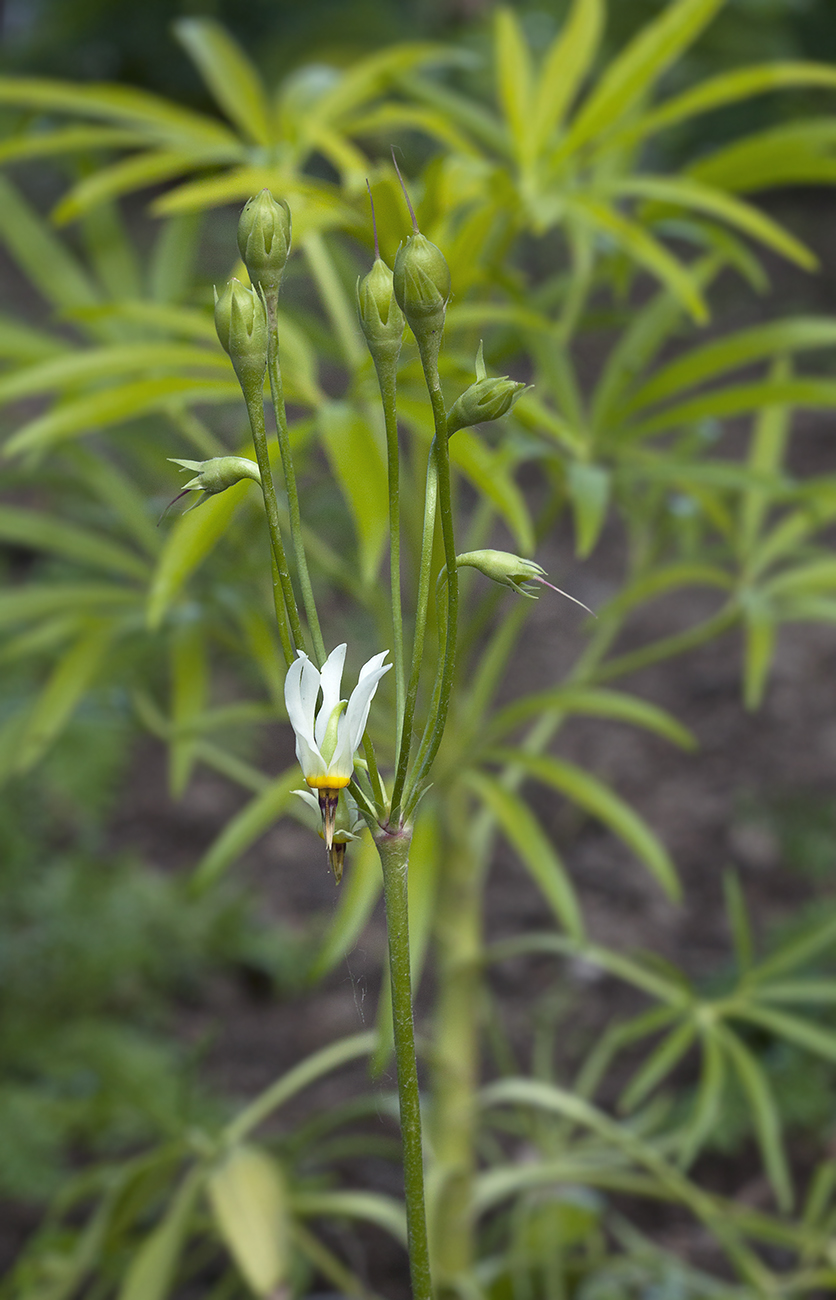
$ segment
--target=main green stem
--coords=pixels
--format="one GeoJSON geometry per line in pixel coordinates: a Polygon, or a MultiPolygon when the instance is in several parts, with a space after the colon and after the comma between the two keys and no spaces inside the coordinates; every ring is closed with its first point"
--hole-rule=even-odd
{"type": "Polygon", "coordinates": [[[284,601],[285,611],[281,611],[281,603],[277,598],[275,602],[280,636],[286,661],[289,665],[294,659],[288,628],[297,648],[304,648],[304,638],[281,535],[278,506],[269,458],[262,392],[244,392],[245,399],[261,481],[262,490],[275,567],[284,601]]]}
{"type": "Polygon", "coordinates": [[[375,837],[382,865],[388,941],[393,1023],[403,1154],[403,1166],[410,1270],[413,1300],[431,1300],[432,1294],[424,1192],[424,1177],[420,1101],[414,1039],[408,924],[408,861],[412,830],[406,828],[395,832],[382,831],[375,837]]]}
{"type": "Polygon", "coordinates": [[[278,344],[276,295],[266,298],[269,331],[268,370],[272,402],[276,419],[277,434],[287,497],[291,536],[303,605],[310,630],[318,666],[322,667],[327,656],[322,635],[306,558],[303,536],[298,492],[290,445],[278,344]]]}
{"type": "Polygon", "coordinates": [[[441,875],[435,935],[438,989],[433,1048],[434,1084],[430,1126],[435,1160],[434,1195],[431,1204],[431,1234],[433,1267],[440,1296],[461,1294],[456,1285],[471,1269],[475,1252],[472,1186],[475,1167],[476,1092],[479,1078],[479,993],[482,969],[482,886],[486,857],[483,846],[473,841],[469,803],[467,796],[458,789],[451,810],[448,850],[441,875]]]}

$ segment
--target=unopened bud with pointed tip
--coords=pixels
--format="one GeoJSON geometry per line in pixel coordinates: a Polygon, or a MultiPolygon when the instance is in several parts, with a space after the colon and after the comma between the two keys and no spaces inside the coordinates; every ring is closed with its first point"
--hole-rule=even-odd
{"type": "Polygon", "coordinates": [[[201,493],[185,513],[200,506],[209,497],[222,492],[244,479],[251,479],[260,484],[262,480],[258,466],[255,462],[243,457],[226,456],[213,458],[204,461],[176,458],[167,458],[170,462],[195,473],[195,477],[185,484],[180,492],[166,508],[166,512],[174,502],[191,492],[201,493]]]}
{"type": "Polygon", "coordinates": [[[268,334],[267,318],[263,301],[255,289],[247,288],[236,279],[231,279],[220,296],[215,296],[215,325],[220,342],[229,355],[245,396],[254,389],[260,392],[267,364],[268,334]]]}
{"type": "Polygon", "coordinates": [[[549,583],[544,576],[546,571],[534,561],[503,551],[487,549],[464,553],[456,557],[456,568],[469,566],[473,567],[492,580],[510,588],[519,594],[536,600],[538,592],[528,584],[534,582],[550,588],[593,614],[583,603],[549,583]]]}
{"type": "Polygon", "coordinates": [[[420,345],[435,336],[440,341],[447,306],[451,293],[451,274],[446,260],[440,249],[416,230],[398,250],[395,260],[393,279],[395,298],[420,345]]]}
{"type": "Polygon", "coordinates": [[[359,319],[368,346],[376,365],[397,359],[401,349],[405,322],[403,314],[394,296],[393,273],[378,256],[367,275],[357,281],[357,295],[359,319]]]}
{"type": "Polygon", "coordinates": [[[243,209],[239,221],[237,237],[240,254],[254,287],[261,289],[268,298],[278,294],[290,250],[292,229],[290,209],[284,199],[278,202],[266,188],[249,200],[243,209]]]}
{"type": "Polygon", "coordinates": [[[526,389],[526,385],[519,381],[513,381],[506,377],[488,378],[485,369],[481,342],[476,360],[476,381],[455,401],[448,414],[448,436],[463,428],[498,419],[512,409],[517,399],[526,389]]]}

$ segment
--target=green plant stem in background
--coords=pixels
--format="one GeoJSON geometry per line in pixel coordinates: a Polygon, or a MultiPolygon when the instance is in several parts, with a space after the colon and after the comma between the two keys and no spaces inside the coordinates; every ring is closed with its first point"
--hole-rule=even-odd
{"type": "Polygon", "coordinates": [[[412,656],[409,679],[406,694],[401,742],[396,761],[396,775],[392,798],[392,823],[397,820],[406,779],[415,709],[422,662],[431,583],[432,556],[438,488],[437,463],[432,449],[428,461],[425,494],[424,516],[412,656]]]}
{"type": "Polygon", "coordinates": [[[324,306],[333,326],[349,369],[353,371],[362,364],[366,357],[365,347],[361,340],[356,320],[356,313],[344,290],[322,235],[308,232],[303,241],[304,252],[324,306]]]}
{"type": "Polygon", "coordinates": [[[445,650],[439,666],[439,684],[436,709],[431,717],[432,729],[420,767],[413,773],[406,796],[407,804],[432,765],[442,739],[448,713],[455,666],[459,596],[459,582],[456,557],[446,410],[437,368],[438,342],[434,337],[428,345],[419,340],[419,349],[433,412],[435,436],[431,453],[435,462],[438,481],[438,502],[447,571],[447,617],[445,631],[445,650]]]}
{"type": "Polygon", "coordinates": [[[386,831],[378,833],[376,841],[382,864],[388,942],[393,1024],[403,1151],[403,1166],[412,1295],[413,1300],[431,1300],[432,1293],[425,1203],[421,1113],[414,1039],[408,923],[408,863],[412,831],[403,829],[391,833],[386,831]]]}
{"type": "Polygon", "coordinates": [[[304,648],[304,638],[281,535],[278,507],[269,459],[262,395],[244,392],[245,399],[261,481],[264,502],[274,561],[281,586],[286,613],[284,618],[279,607],[280,602],[276,601],[276,608],[279,630],[286,661],[289,665],[294,659],[287,633],[288,621],[291,634],[297,648],[304,648]]]}
{"type": "Polygon", "coordinates": [[[311,634],[317,665],[321,668],[327,657],[309,574],[303,536],[298,492],[291,451],[280,363],[275,297],[267,297],[267,309],[269,336],[268,359],[268,373],[287,497],[291,536],[302,600],[311,634]]]}
{"type": "Polygon", "coordinates": [[[396,753],[400,752],[403,731],[405,702],[405,678],[400,563],[399,451],[396,400],[396,383],[397,361],[388,365],[375,360],[384,416],[387,449],[390,543],[390,579],[392,608],[393,658],[395,676],[397,729],[396,734],[396,753]]]}

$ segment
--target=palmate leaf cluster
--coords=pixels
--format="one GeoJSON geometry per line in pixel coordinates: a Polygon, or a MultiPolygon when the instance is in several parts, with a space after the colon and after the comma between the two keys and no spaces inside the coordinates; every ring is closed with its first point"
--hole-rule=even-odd
{"type": "MultiPolygon", "coordinates": [[[[778,1294],[832,1285],[833,1165],[822,1163],[798,1219],[754,1211],[702,1191],[689,1174],[733,1085],[744,1092],[765,1170],[781,1213],[795,1203],[780,1114],[752,1030],[832,1063],[836,1040],[816,1009],[829,1006],[831,981],[807,970],[832,939],[830,915],[756,962],[739,891],[729,885],[739,976],[722,996],[707,996],[678,971],[589,943],[571,874],[522,789],[533,781],[607,827],[673,899],[680,894],[674,862],[653,828],[601,777],[556,753],[561,722],[579,714],[646,729],[686,749],[695,741],[671,714],[614,684],[635,669],[679,655],[732,628],[739,637],[744,703],[761,702],[782,625],[835,619],[836,566],[826,539],[836,511],[836,480],[796,477],[788,466],[797,411],[835,407],[832,319],[774,314],[745,328],[700,334],[719,287],[753,299],[767,288],[760,248],[812,270],[815,255],[749,200],[762,187],[834,180],[832,119],[790,124],[717,148],[671,175],[653,172],[647,147],[663,130],[727,104],[791,85],[836,89],[832,67],[774,64],[722,74],[665,100],[657,84],[719,10],[718,0],[677,0],[602,70],[596,63],[605,14],[599,0],[579,0],[538,66],[510,9],[495,15],[493,102],[476,101],[457,86],[458,50],[414,45],[383,51],[340,71],[300,70],[273,93],[225,32],[205,19],[178,28],[227,122],[133,90],[10,78],[0,81],[0,101],[23,116],[0,149],[0,161],[83,160],[53,218],[78,224],[68,239],[37,213],[11,178],[0,181],[0,240],[50,308],[37,326],[0,316],[4,483],[0,539],[38,558],[29,577],[0,591],[1,663],[24,666],[36,685],[8,707],[0,729],[0,775],[12,783],[37,767],[74,719],[118,696],[168,748],[171,791],[183,793],[198,763],[222,772],[252,796],[195,865],[192,890],[207,891],[293,804],[298,771],[258,762],[263,728],[284,716],[260,505],[253,485],[241,484],[157,528],[154,520],[175,490],[165,457],[247,454],[237,386],[213,335],[209,289],[194,271],[202,212],[268,186],[292,205],[296,244],[319,297],[312,305],[291,262],[278,329],[311,561],[362,641],[385,646],[386,467],[373,377],[354,318],[353,278],[366,267],[365,177],[371,179],[384,255],[405,229],[391,167],[378,145],[400,133],[421,133],[431,157],[413,179],[419,223],[449,259],[455,295],[448,315],[441,377],[451,392],[467,387],[480,339],[489,366],[534,382],[500,431],[461,429],[449,443],[459,493],[473,496],[465,550],[488,545],[502,531],[528,556],[562,514],[571,518],[578,557],[592,557],[606,525],[624,535],[624,577],[565,680],[500,706],[529,611],[462,573],[466,622],[450,721],[416,824],[410,878],[416,979],[449,914],[445,872],[467,825],[486,864],[497,836],[508,842],[553,912],[556,931],[500,945],[481,960],[537,951],[589,961],[647,995],[650,1009],[606,1034],[572,1086],[508,1073],[480,1094],[486,1160],[471,1182],[483,1247],[475,1284],[493,1295],[549,1293],[536,1250],[544,1190],[569,1185],[590,1194],[561,1276],[591,1275],[578,1294],[606,1295],[603,1195],[612,1191],[683,1203],[717,1240],[741,1282],[726,1294],[778,1294]],[[714,596],[709,615],[627,652],[619,640],[648,602],[701,588],[714,596]],[[138,252],[114,200],[165,181],[152,209],[162,220],[150,251],[138,252]],[[612,1118],[594,1099],[614,1057],[636,1043],[646,1051],[622,1095],[625,1117],[612,1118]],[[663,1102],[669,1075],[699,1053],[698,1086],[679,1110],[663,1102]],[[594,381],[581,383],[579,339],[592,327],[608,331],[594,381]],[[793,1264],[765,1264],[762,1246],[780,1247],[793,1264]],[[515,1159],[513,1143],[535,1147],[537,1160],[515,1159]]],[[[367,1219],[403,1240],[402,1207],[390,1197],[343,1187],[329,1171],[329,1143],[351,1143],[357,1105],[314,1122],[307,1142],[254,1143],[256,1126],[312,1080],[354,1057],[388,1055],[386,995],[376,1031],[322,1050],[222,1130],[211,1124],[77,1188],[78,1205],[103,1192],[85,1231],[62,1237],[72,1192],[22,1272],[22,1295],[41,1294],[43,1261],[61,1240],[52,1299],[73,1295],[92,1270],[131,1297],[166,1295],[180,1269],[200,1271],[208,1214],[216,1268],[222,1241],[256,1293],[286,1269],[297,1291],[314,1270],[347,1291],[358,1283],[308,1221],[367,1219]],[[242,1180],[270,1214],[243,1226],[228,1209],[242,1180]],[[286,1259],[269,1255],[280,1224],[286,1259]]],[[[314,981],[334,968],[362,931],[381,889],[374,847],[362,842],[309,974],[314,981]]],[[[404,352],[398,407],[407,446],[402,494],[406,549],[418,550],[423,466],[433,432],[413,352],[404,352]]],[[[633,1244],[633,1280],[611,1263],[612,1286],[630,1287],[671,1267],[633,1244]]],[[[713,1283],[691,1277],[683,1293],[717,1294],[713,1283]]],[[[374,728],[386,735],[384,686],[374,728]]]]}

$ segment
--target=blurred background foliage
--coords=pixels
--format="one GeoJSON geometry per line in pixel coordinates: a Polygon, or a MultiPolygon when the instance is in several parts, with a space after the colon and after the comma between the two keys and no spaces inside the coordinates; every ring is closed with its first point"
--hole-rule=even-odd
{"type": "MultiPolygon", "coordinates": [[[[198,1081],[204,1043],[178,1046],[169,1030],[209,981],[257,971],[272,991],[292,990],[316,951],[317,975],[332,969],[361,931],[376,898],[374,855],[359,854],[323,947],[257,918],[252,899],[214,883],[288,806],[290,782],[255,766],[282,713],[258,500],[249,488],[157,531],[153,519],[174,487],[165,456],[236,448],[244,434],[241,412],[208,405],[238,398],[212,332],[210,284],[233,268],[235,215],[228,209],[144,224],[135,194],[119,206],[90,198],[78,226],[59,232],[38,213],[48,187],[89,178],[93,163],[57,165],[60,181],[29,161],[3,186],[0,224],[4,245],[48,308],[25,331],[9,310],[3,320],[2,420],[21,456],[4,464],[4,613],[10,632],[2,662],[0,776],[11,778],[0,812],[0,988],[14,991],[0,1014],[0,1148],[7,1154],[0,1192],[43,1204],[74,1165],[218,1127],[229,1107],[198,1081]],[[169,789],[181,796],[198,764],[226,773],[251,800],[202,857],[204,893],[121,850],[106,835],[139,723],[169,745],[169,789]],[[193,545],[189,563],[177,570],[173,534],[193,545]]],[[[134,5],[17,2],[4,9],[4,71],[135,84],[216,116],[214,104],[170,30],[173,20],[207,15],[227,25],[271,84],[310,60],[345,67],[396,40],[455,38],[459,54],[443,74],[458,91],[463,136],[477,117],[479,166],[445,172],[444,144],[406,134],[420,215],[450,256],[460,291],[449,315],[445,383],[465,385],[488,305],[490,368],[531,365],[538,387],[499,433],[456,435],[463,494],[484,493],[475,531],[506,527],[527,553],[563,510],[574,517],[578,556],[592,554],[611,514],[621,516],[631,578],[611,631],[665,586],[709,584],[722,594],[721,627],[744,626],[746,703],[757,706],[768,681],[778,623],[834,619],[829,531],[836,504],[833,479],[789,472],[793,404],[834,406],[832,319],[786,317],[783,303],[762,307],[766,278],[739,231],[740,208],[705,221],[687,201],[676,217],[624,188],[636,225],[657,240],[579,239],[573,282],[558,212],[531,222],[513,151],[527,143],[508,85],[494,96],[491,43],[504,50],[480,3],[134,5]],[[470,204],[520,240],[511,257],[472,258],[485,229],[467,225],[470,204]],[[599,381],[592,401],[574,371],[573,333],[598,334],[599,381]],[[716,339],[706,344],[694,324],[722,272],[716,339]],[[728,412],[751,416],[731,464],[720,444],[728,412]],[[723,308],[748,296],[759,325],[730,333],[723,308]],[[502,113],[522,128],[509,150],[502,113]],[[635,295],[637,261],[652,272],[635,295]],[[479,118],[467,108],[500,99],[479,118]]],[[[803,1174],[829,1149],[835,1055],[830,904],[802,910],[760,948],[765,966],[778,950],[802,1017],[778,1016],[760,987],[745,899],[731,878],[728,913],[737,961],[693,982],[661,961],[623,963],[622,977],[661,1003],[615,1031],[586,1074],[590,1098],[608,1060],[641,1039],[650,1054],[621,1068],[620,1090],[634,1132],[688,1164],[700,1148],[752,1153],[754,1135],[780,1205],[792,1200],[783,1139],[810,1138],[803,1174]],[[701,1079],[675,1073],[697,1037],[707,1052],[701,1079]]],[[[336,624],[355,599],[351,640],[361,641],[381,615],[376,579],[386,529],[353,494],[347,443],[384,480],[376,445],[351,414],[369,400],[369,362],[352,347],[354,277],[368,264],[365,245],[303,226],[282,301],[295,448],[336,624]],[[351,565],[352,522],[358,529],[359,564],[351,565]],[[320,438],[335,474],[324,476],[320,438]]],[[[583,1297],[731,1294],[655,1249],[608,1209],[593,1187],[544,1206],[534,1186],[484,1230],[497,1300],[572,1292],[583,1297]],[[555,1282],[547,1248],[556,1231],[567,1248],[555,1282]]],[[[499,785],[479,730],[523,622],[517,609],[491,644],[495,663],[469,675],[438,787],[460,800],[450,815],[438,790],[426,799],[421,944],[427,943],[437,896],[428,863],[457,853],[456,825],[491,807],[565,926],[575,899],[537,819],[499,785]]],[[[663,78],[661,97],[738,64],[836,56],[830,0],[733,0],[663,78]]],[[[836,849],[832,804],[752,800],[740,817],[778,843],[781,862],[826,894],[836,849]]],[[[716,110],[650,144],[651,164],[695,156],[728,137],[822,110],[824,91],[798,89],[716,110]]],[[[674,869],[661,845],[602,782],[568,763],[548,770],[581,787],[591,808],[673,892],[674,869]]],[[[414,543],[428,428],[413,357],[405,353],[401,411],[413,441],[404,515],[414,543]]],[[[630,698],[591,689],[577,707],[649,726],[680,745],[691,743],[671,719],[630,698]]],[[[665,4],[612,0],[601,67],[665,4]]],[[[569,5],[514,5],[531,50],[545,52],[569,5]]],[[[564,1149],[568,1121],[515,1116],[508,1133],[547,1154],[564,1149]]],[[[385,156],[375,189],[385,239],[393,246],[405,218],[385,156]]],[[[112,1249],[120,1269],[160,1210],[156,1183],[112,1249]]],[[[336,219],[368,245],[363,171],[336,219]]],[[[477,628],[463,652],[479,665],[480,632],[504,605],[471,589],[477,628]]],[[[284,1134],[280,1153],[294,1173],[323,1179],[329,1156],[299,1154],[284,1134]]],[[[579,1146],[578,1177],[595,1178],[614,1150],[595,1138],[579,1146]]],[[[302,186],[328,167],[304,138],[294,161],[302,186]]],[[[805,266],[805,251],[762,223],[755,236],[805,266]]],[[[832,1167],[826,1167],[811,1223],[832,1222],[832,1167]]],[[[501,1124],[484,1134],[488,1182],[507,1146],[501,1124]]],[[[598,686],[641,664],[642,649],[609,659],[598,686]]],[[[494,716],[494,741],[531,720],[524,708],[494,716]]],[[[544,941],[552,956],[578,956],[563,934],[544,941]]],[[[581,158],[577,190],[600,183],[581,158]]],[[[690,625],[680,650],[712,628],[690,625]]],[[[29,109],[9,116],[26,135],[29,109]]],[[[367,1134],[335,1138],[362,1150],[367,1134]]],[[[613,1178],[635,1176],[626,1156],[613,1178]]],[[[543,1041],[556,1030],[549,1003],[543,1041]]]]}

